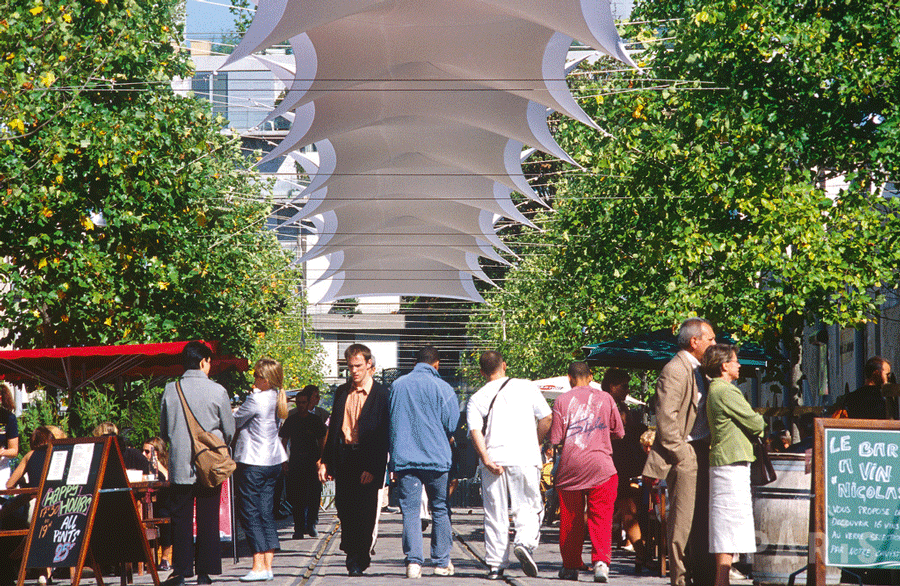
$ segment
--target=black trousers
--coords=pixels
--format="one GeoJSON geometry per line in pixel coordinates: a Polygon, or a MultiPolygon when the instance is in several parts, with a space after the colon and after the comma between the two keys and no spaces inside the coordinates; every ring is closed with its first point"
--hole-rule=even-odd
{"type": "Polygon", "coordinates": [[[288,502],[291,504],[295,533],[303,533],[308,529],[316,526],[321,498],[322,486],[318,479],[315,461],[309,461],[289,464],[286,490],[288,502]]]}
{"type": "Polygon", "coordinates": [[[186,577],[194,576],[196,566],[196,574],[222,574],[221,545],[219,531],[219,505],[222,486],[211,488],[196,484],[189,485],[171,484],[171,505],[170,503],[173,547],[172,564],[174,574],[186,577]],[[195,501],[197,531],[196,548],[193,537],[193,520],[192,515],[195,501]]]}
{"type": "Polygon", "coordinates": [[[340,451],[340,462],[335,474],[335,503],[341,526],[341,538],[340,549],[347,554],[346,564],[349,570],[353,564],[364,570],[370,565],[370,554],[378,504],[377,496],[383,479],[379,478],[365,485],[361,484],[360,479],[364,466],[360,453],[349,446],[341,446],[340,451]]]}

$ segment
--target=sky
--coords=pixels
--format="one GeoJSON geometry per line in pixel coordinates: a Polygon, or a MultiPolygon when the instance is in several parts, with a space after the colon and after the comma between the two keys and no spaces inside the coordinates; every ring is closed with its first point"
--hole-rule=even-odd
{"type": "Polygon", "coordinates": [[[228,10],[230,4],[229,0],[186,0],[186,18],[185,35],[187,39],[210,40],[214,37],[219,38],[224,32],[230,32],[234,30],[234,16],[228,10]]]}
{"type": "MultiPolygon", "coordinates": [[[[214,37],[218,39],[225,32],[230,32],[234,30],[234,16],[227,10],[230,5],[229,0],[186,0],[187,20],[185,30],[187,39],[210,40],[214,37]]],[[[623,18],[629,13],[634,0],[612,0],[613,5],[617,18],[623,18]]]]}

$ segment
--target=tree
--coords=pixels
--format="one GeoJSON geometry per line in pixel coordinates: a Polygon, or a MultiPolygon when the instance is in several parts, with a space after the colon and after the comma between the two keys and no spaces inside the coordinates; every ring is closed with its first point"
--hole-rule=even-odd
{"type": "Polygon", "coordinates": [[[323,378],[324,366],[324,350],[320,342],[311,332],[311,325],[308,317],[303,310],[306,304],[304,299],[298,295],[293,300],[285,312],[275,318],[269,331],[260,333],[255,343],[252,355],[257,359],[264,356],[273,358],[281,362],[284,372],[284,388],[289,389],[301,388],[306,385],[313,384],[321,387],[323,397],[329,395],[323,378]]]}
{"type": "Polygon", "coordinates": [[[575,89],[587,111],[609,135],[561,120],[556,138],[589,172],[569,174],[557,185],[555,213],[545,216],[547,231],[538,237],[546,253],[530,256],[509,273],[505,287],[489,294],[489,302],[506,314],[507,352],[535,365],[536,375],[554,372],[586,343],[641,330],[675,325],[689,315],[700,314],[743,339],[779,344],[791,357],[791,384],[799,381],[801,331],[805,324],[817,321],[854,326],[876,318],[882,288],[897,286],[900,225],[896,200],[880,197],[880,187],[900,176],[897,117],[900,100],[900,47],[895,38],[900,12],[883,2],[855,0],[842,4],[772,0],[756,3],[650,0],[640,7],[637,20],[664,22],[665,28],[634,30],[633,37],[647,41],[644,72],[577,77],[575,89]],[[823,180],[846,177],[846,184],[834,198],[821,189],[823,180]]]}
{"type": "Polygon", "coordinates": [[[272,234],[263,229],[270,206],[258,196],[266,188],[241,154],[239,139],[222,133],[223,118],[211,116],[207,103],[173,94],[171,79],[191,77],[187,55],[179,50],[178,1],[98,0],[76,3],[53,0],[13,0],[0,19],[0,226],[0,306],[9,332],[0,342],[20,347],[112,344],[198,338],[221,341],[226,352],[248,353],[257,337],[284,308],[293,294],[289,280],[277,277],[289,260],[272,234]]]}

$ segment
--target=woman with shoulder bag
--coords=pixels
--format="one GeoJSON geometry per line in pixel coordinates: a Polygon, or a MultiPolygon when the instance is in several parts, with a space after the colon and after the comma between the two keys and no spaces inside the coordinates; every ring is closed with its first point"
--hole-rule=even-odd
{"type": "Polygon", "coordinates": [[[239,579],[244,582],[264,581],[273,580],[272,564],[274,552],[279,546],[277,531],[273,511],[275,486],[287,454],[279,438],[280,422],[288,416],[287,400],[283,388],[283,372],[281,364],[274,359],[262,358],[254,366],[254,388],[243,404],[235,411],[235,420],[237,428],[234,459],[237,463],[235,474],[235,485],[239,499],[239,518],[253,553],[253,565],[251,571],[239,579]]]}
{"type": "Polygon", "coordinates": [[[754,459],[753,448],[748,435],[761,436],[765,425],[762,416],[753,411],[741,392],[732,382],[739,378],[739,366],[735,345],[717,344],[708,347],[701,363],[702,372],[712,378],[706,400],[706,407],[711,437],[710,458],[709,527],[710,553],[716,554],[716,586],[729,586],[733,554],[756,552],[755,533],[751,497],[750,464],[754,459]]]}

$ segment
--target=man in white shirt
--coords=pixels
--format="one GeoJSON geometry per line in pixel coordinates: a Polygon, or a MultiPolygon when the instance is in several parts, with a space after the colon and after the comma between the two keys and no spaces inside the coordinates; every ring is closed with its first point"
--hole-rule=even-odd
{"type": "Polygon", "coordinates": [[[480,470],[482,482],[486,559],[489,569],[488,579],[502,579],[504,570],[509,564],[509,516],[507,505],[509,500],[515,528],[514,552],[525,574],[532,577],[537,576],[537,568],[531,552],[538,545],[543,508],[540,492],[540,444],[550,428],[552,411],[536,385],[528,380],[506,378],[507,365],[498,351],[487,351],[480,357],[480,371],[488,382],[468,400],[467,421],[474,446],[481,460],[480,470]]]}

